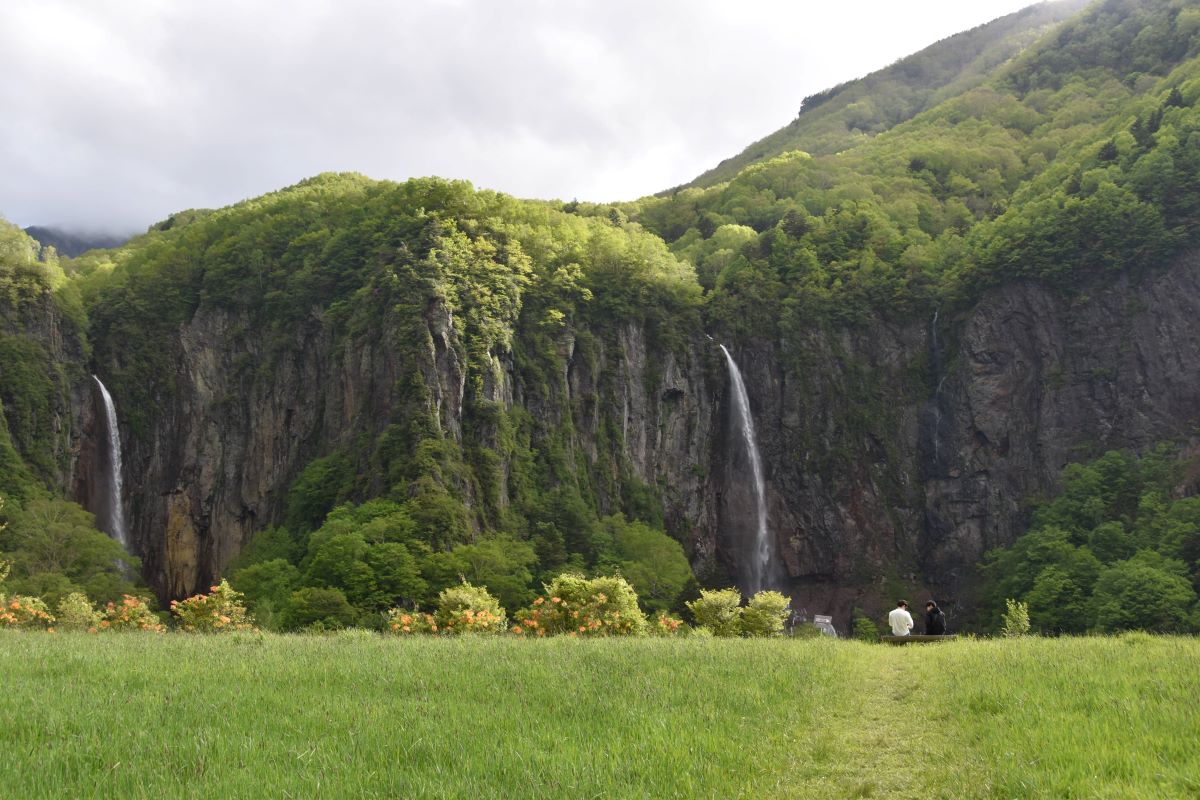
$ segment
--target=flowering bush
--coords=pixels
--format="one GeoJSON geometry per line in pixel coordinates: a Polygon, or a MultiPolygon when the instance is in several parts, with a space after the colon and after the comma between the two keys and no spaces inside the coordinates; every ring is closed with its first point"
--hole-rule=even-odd
{"type": "Polygon", "coordinates": [[[57,610],[57,626],[64,630],[80,630],[94,633],[98,630],[101,619],[101,615],[93,606],[84,593],[73,592],[60,599],[57,610]]]}
{"type": "Polygon", "coordinates": [[[42,629],[50,629],[55,620],[44,602],[40,598],[18,595],[14,595],[4,599],[3,605],[0,609],[0,624],[8,627],[42,629]]]}
{"type": "Polygon", "coordinates": [[[788,613],[789,599],[784,595],[775,591],[760,591],[751,598],[748,605],[741,609],[741,628],[743,635],[759,637],[781,636],[788,613]]]}
{"type": "Polygon", "coordinates": [[[741,632],[741,595],[737,589],[730,588],[722,590],[702,590],[700,598],[687,603],[699,626],[709,630],[716,636],[729,637],[738,636],[741,632]]]}
{"type": "Polygon", "coordinates": [[[409,635],[423,633],[436,633],[439,629],[433,614],[421,613],[396,607],[385,614],[385,632],[400,635],[409,635]]]}
{"type": "Polygon", "coordinates": [[[163,632],[164,626],[159,622],[158,618],[149,608],[143,599],[125,594],[120,604],[108,603],[102,612],[98,627],[102,630],[113,630],[117,631],[140,630],[163,632]]]}
{"type": "Polygon", "coordinates": [[[506,613],[497,600],[484,587],[476,587],[464,581],[461,585],[449,587],[441,591],[438,596],[435,618],[436,625],[446,633],[476,632],[481,633],[500,633],[505,630],[507,622],[506,613]]]}
{"type": "Polygon", "coordinates": [[[540,636],[562,634],[573,636],[599,636],[640,634],[645,631],[648,622],[637,606],[637,596],[631,585],[623,578],[617,576],[588,579],[576,574],[562,574],[544,587],[546,593],[535,600],[533,606],[518,613],[517,622],[511,629],[514,633],[540,636]]]}
{"type": "Polygon", "coordinates": [[[209,594],[198,594],[184,600],[171,602],[171,610],[178,620],[181,629],[187,632],[214,633],[254,630],[253,621],[242,602],[244,596],[235,590],[223,579],[219,584],[211,587],[209,594]]]}
{"type": "Polygon", "coordinates": [[[683,635],[688,630],[683,625],[682,619],[665,613],[661,613],[651,619],[649,627],[649,631],[651,635],[660,636],[668,636],[683,635]]]}

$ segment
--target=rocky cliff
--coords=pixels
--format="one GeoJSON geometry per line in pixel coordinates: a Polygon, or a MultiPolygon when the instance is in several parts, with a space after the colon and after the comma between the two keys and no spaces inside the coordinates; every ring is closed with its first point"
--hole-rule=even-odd
{"type": "MultiPolygon", "coordinates": [[[[998,288],[967,312],[904,324],[875,323],[857,328],[814,327],[792,342],[739,341],[732,349],[746,378],[765,463],[771,524],[795,599],[811,613],[833,612],[845,621],[852,607],[878,608],[894,594],[936,593],[951,608],[970,603],[972,568],[986,549],[1010,541],[1023,529],[1029,500],[1052,491],[1062,466],[1114,447],[1142,448],[1162,439],[1190,436],[1200,410],[1200,276],[1196,260],[1189,257],[1150,277],[1121,279],[1068,300],[1034,284],[998,288]]],[[[287,487],[310,459],[373,437],[413,411],[396,387],[415,368],[428,390],[422,401],[444,437],[459,444],[494,448],[493,432],[463,423],[467,368],[450,313],[430,301],[413,351],[414,332],[387,318],[355,337],[338,336],[314,313],[281,349],[247,334],[252,321],[227,312],[200,310],[167,345],[175,354],[175,402],[145,436],[127,435],[127,466],[136,542],[152,583],[164,596],[187,595],[219,574],[254,531],[281,519],[287,487]]],[[[512,351],[497,351],[483,390],[488,402],[525,409],[533,420],[532,446],[544,446],[553,431],[568,431],[569,461],[589,476],[603,511],[621,507],[616,477],[627,472],[658,491],[668,529],[685,542],[698,576],[712,583],[732,582],[738,574],[739,538],[753,527],[753,500],[729,423],[728,379],[716,346],[698,329],[681,345],[656,341],[651,328],[630,321],[611,329],[569,328],[558,337],[554,368],[534,379],[515,367],[512,351]]],[[[463,484],[469,506],[477,486],[463,484]]]]}
{"type": "Polygon", "coordinates": [[[17,459],[4,459],[4,487],[19,498],[24,486],[58,489],[89,501],[94,499],[96,467],[95,402],[92,385],[85,367],[90,358],[85,338],[75,321],[65,314],[48,287],[32,280],[21,289],[0,297],[0,406],[3,410],[0,447],[12,447],[17,459]]]}

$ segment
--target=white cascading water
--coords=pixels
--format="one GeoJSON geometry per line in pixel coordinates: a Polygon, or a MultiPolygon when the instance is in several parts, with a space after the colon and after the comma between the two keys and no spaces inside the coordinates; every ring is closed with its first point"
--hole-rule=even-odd
{"type": "Polygon", "coordinates": [[[768,526],[766,491],[762,465],[757,445],[749,399],[740,371],[733,357],[724,345],[719,345],[727,360],[731,384],[734,390],[736,422],[741,432],[751,466],[757,514],[755,538],[746,569],[747,594],[752,595],[759,591],[773,587],[766,585],[771,574],[771,550],[768,526]]]}
{"type": "Polygon", "coordinates": [[[97,376],[93,375],[101,394],[103,400],[108,437],[109,461],[108,467],[110,471],[108,507],[109,515],[110,535],[128,549],[127,532],[122,500],[123,486],[120,437],[114,401],[103,383],[97,376]]]}

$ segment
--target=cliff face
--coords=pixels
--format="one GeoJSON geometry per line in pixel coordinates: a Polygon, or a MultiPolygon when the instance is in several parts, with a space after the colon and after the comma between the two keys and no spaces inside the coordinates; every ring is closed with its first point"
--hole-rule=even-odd
{"type": "Polygon", "coordinates": [[[27,478],[35,483],[60,489],[85,503],[99,490],[92,484],[95,471],[95,400],[90,379],[84,367],[88,359],[85,341],[73,322],[63,313],[50,290],[39,287],[15,296],[0,298],[0,401],[3,405],[6,438],[31,472],[27,478]]]}
{"type": "MultiPolygon", "coordinates": [[[[430,301],[415,350],[408,329],[387,318],[365,335],[337,339],[315,313],[282,349],[269,347],[244,316],[204,309],[180,329],[178,340],[164,344],[176,353],[172,404],[145,436],[126,435],[126,464],[135,548],[144,560],[147,578],[162,596],[179,597],[198,590],[219,575],[255,531],[282,520],[287,489],[308,461],[340,449],[359,450],[407,415],[423,412],[436,421],[439,435],[458,444],[496,448],[495,431],[480,429],[464,434],[467,371],[452,317],[441,303],[430,301]],[[425,390],[418,410],[408,404],[399,388],[415,369],[425,390]]],[[[648,340],[642,326],[628,325],[603,338],[589,336],[585,353],[572,331],[559,338],[558,374],[544,384],[515,377],[512,352],[496,352],[480,398],[508,410],[520,405],[534,418],[534,446],[551,431],[567,429],[572,466],[594,475],[597,502],[604,512],[618,509],[621,500],[614,476],[626,473],[663,488],[667,518],[673,529],[707,528],[705,477],[714,406],[705,366],[690,348],[681,356],[648,340]]],[[[469,507],[478,502],[469,483],[457,486],[469,507]]],[[[386,491],[387,486],[367,486],[366,493],[386,491]]]]}
{"type": "MultiPolygon", "coordinates": [[[[771,525],[794,598],[811,613],[833,612],[845,620],[853,606],[878,607],[894,594],[934,592],[949,605],[970,601],[972,567],[988,548],[1011,541],[1027,521],[1028,499],[1052,491],[1062,466],[1114,447],[1142,448],[1160,440],[1191,435],[1200,409],[1200,321],[1200,271],[1192,258],[1144,280],[1126,278],[1070,301],[1032,285],[997,289],[959,318],[843,329],[812,328],[793,341],[739,343],[731,348],[745,376],[764,460],[771,525]]],[[[154,586],[163,596],[187,595],[220,574],[254,531],[281,519],[287,487],[310,459],[374,436],[412,412],[397,396],[397,381],[417,366],[427,390],[422,401],[446,438],[489,447],[491,431],[464,426],[467,370],[452,318],[438,302],[429,303],[412,365],[411,333],[387,318],[359,337],[335,337],[316,314],[295,329],[285,347],[268,347],[243,316],[202,310],[167,344],[177,355],[175,403],[144,437],[126,436],[127,474],[135,542],[154,586]]],[[[620,506],[614,476],[627,473],[660,491],[667,528],[684,541],[700,578],[719,584],[737,580],[741,537],[753,530],[754,498],[729,418],[729,381],[718,348],[698,330],[681,346],[656,341],[647,327],[630,322],[608,331],[566,330],[557,340],[556,372],[537,382],[521,375],[510,352],[496,352],[482,393],[503,408],[522,407],[533,417],[533,447],[551,430],[568,430],[569,460],[592,475],[597,501],[604,512],[620,506]]],[[[85,424],[91,401],[82,396],[73,415],[85,424]]]]}
{"type": "Polygon", "coordinates": [[[816,613],[827,608],[845,619],[854,603],[871,609],[887,604],[895,593],[932,592],[951,607],[971,604],[973,568],[987,549],[1010,542],[1026,527],[1030,500],[1052,493],[1064,465],[1116,448],[1144,449],[1160,441],[1194,437],[1200,406],[1200,265],[1193,255],[1142,281],[1127,276],[1068,301],[1039,286],[1017,285],[995,290],[962,317],[899,327],[877,324],[864,330],[813,332],[807,341],[790,343],[782,359],[773,347],[756,347],[743,366],[755,376],[747,383],[763,387],[756,400],[771,491],[772,521],[800,603],[816,613]]]}

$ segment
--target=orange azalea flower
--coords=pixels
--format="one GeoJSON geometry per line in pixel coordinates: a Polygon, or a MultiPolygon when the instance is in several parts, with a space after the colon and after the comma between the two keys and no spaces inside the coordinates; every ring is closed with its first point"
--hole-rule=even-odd
{"type": "Polygon", "coordinates": [[[551,600],[552,603],[557,603],[555,604],[562,602],[560,598],[558,597],[552,597],[551,600]]]}
{"type": "Polygon", "coordinates": [[[544,602],[544,598],[540,597],[539,597],[534,601],[534,605],[539,606],[543,604],[544,602]]]}

